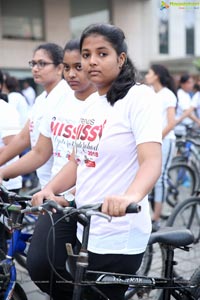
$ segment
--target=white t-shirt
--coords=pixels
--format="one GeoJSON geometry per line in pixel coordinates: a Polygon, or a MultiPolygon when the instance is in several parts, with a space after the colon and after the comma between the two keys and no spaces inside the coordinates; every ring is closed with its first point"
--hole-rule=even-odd
{"type": "MultiPolygon", "coordinates": [[[[0,99],[0,147],[4,146],[5,145],[3,141],[3,139],[7,137],[12,135],[16,135],[20,130],[19,115],[15,108],[10,104],[0,99]]],[[[17,176],[16,178],[11,179],[8,181],[3,181],[3,183],[8,190],[15,189],[20,189],[22,186],[22,178],[21,176],[17,176]]],[[[3,167],[12,163],[18,159],[19,157],[17,156],[2,166],[0,167],[3,167]]]]}
{"type": "MultiPolygon", "coordinates": [[[[30,126],[29,131],[30,129],[31,146],[34,147],[38,139],[40,133],[39,128],[41,122],[44,116],[48,114],[48,111],[53,111],[57,108],[57,104],[63,96],[64,97],[68,97],[69,93],[71,93],[71,89],[65,80],[61,80],[48,95],[44,92],[36,98],[35,104],[34,104],[29,117],[30,121],[30,126]]],[[[51,177],[51,172],[53,161],[53,155],[46,163],[39,168],[37,169],[37,173],[41,186],[44,187],[49,181],[51,177]]]]}
{"type": "Polygon", "coordinates": [[[192,98],[192,105],[196,110],[196,112],[199,119],[200,117],[200,93],[199,91],[195,93],[192,98]]]}
{"type": "MultiPolygon", "coordinates": [[[[77,131],[75,147],[78,166],[76,188],[76,201],[77,207],[87,204],[93,204],[103,202],[105,196],[115,194],[120,195],[124,193],[133,181],[138,168],[137,145],[147,142],[162,142],[162,117],[161,108],[154,93],[149,87],[142,85],[134,85],[123,99],[116,102],[114,106],[110,106],[105,96],[100,96],[90,104],[81,119],[77,131]]],[[[99,217],[92,216],[92,218],[89,241],[89,250],[95,253],[115,253],[128,254],[141,253],[145,250],[151,231],[151,220],[147,196],[139,203],[142,207],[141,213],[135,214],[128,214],[122,217],[112,218],[111,222],[99,217]]],[[[80,240],[82,235],[82,226],[78,225],[77,235],[80,240]]]]}
{"type": "MultiPolygon", "coordinates": [[[[160,101],[162,106],[162,121],[163,130],[167,125],[167,111],[169,107],[176,107],[177,99],[173,92],[169,89],[166,87],[164,87],[158,92],[156,94],[160,101]]],[[[165,139],[175,139],[175,137],[174,130],[171,130],[165,137],[165,139]]]]}
{"type": "Polygon", "coordinates": [[[22,90],[22,92],[25,97],[29,107],[32,107],[35,101],[36,96],[35,89],[34,91],[33,87],[29,86],[27,88],[22,90]]]}
{"type": "Polygon", "coordinates": [[[8,100],[10,104],[14,106],[17,110],[19,114],[20,118],[20,122],[21,128],[24,126],[28,118],[28,105],[24,96],[21,94],[17,92],[12,92],[8,94],[8,100]]]}
{"type": "Polygon", "coordinates": [[[52,178],[59,172],[62,167],[66,164],[73,149],[76,133],[76,127],[79,120],[81,112],[85,109],[87,100],[83,101],[79,100],[74,96],[74,92],[73,91],[67,96],[62,97],[55,108],[46,115],[44,119],[43,119],[39,128],[40,132],[45,136],[51,139],[53,147],[53,154],[54,158],[52,170],[52,178]]]}
{"type": "MultiPolygon", "coordinates": [[[[176,118],[178,119],[183,113],[183,112],[191,107],[192,103],[190,95],[182,89],[179,89],[177,93],[178,100],[178,104],[176,114],[176,118]]],[[[178,134],[184,135],[186,132],[186,130],[185,126],[184,125],[191,125],[193,124],[193,121],[191,119],[187,117],[188,118],[183,119],[183,121],[176,126],[175,129],[175,133],[178,134]],[[181,124],[185,124],[183,125],[181,124]]]]}

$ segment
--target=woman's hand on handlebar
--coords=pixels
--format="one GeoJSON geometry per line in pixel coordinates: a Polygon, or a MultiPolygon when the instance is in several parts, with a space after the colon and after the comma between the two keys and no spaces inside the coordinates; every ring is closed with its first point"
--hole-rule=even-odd
{"type": "Polygon", "coordinates": [[[43,190],[33,195],[32,200],[31,199],[32,206],[37,206],[41,205],[44,201],[45,200],[53,200],[55,201],[62,206],[69,206],[67,201],[65,200],[63,196],[56,196],[51,190],[47,189],[44,188],[43,190]]]}
{"type": "Polygon", "coordinates": [[[109,196],[105,197],[102,207],[102,212],[111,216],[117,217],[119,216],[123,216],[126,214],[126,210],[128,206],[132,203],[133,203],[133,197],[129,195],[111,195],[113,196],[109,196]]]}
{"type": "Polygon", "coordinates": [[[52,191],[51,191],[47,189],[44,189],[39,192],[33,195],[31,202],[32,206],[37,206],[41,205],[44,201],[45,200],[49,200],[47,199],[55,200],[53,199],[55,196],[52,191]]]}

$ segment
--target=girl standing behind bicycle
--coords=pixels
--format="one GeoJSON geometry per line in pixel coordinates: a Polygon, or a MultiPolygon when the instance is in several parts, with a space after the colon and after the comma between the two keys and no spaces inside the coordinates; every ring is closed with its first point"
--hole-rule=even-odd
{"type": "MultiPolygon", "coordinates": [[[[32,59],[29,63],[30,68],[31,66],[34,81],[45,89],[36,99],[35,103],[30,113],[29,118],[22,130],[17,134],[9,144],[4,147],[0,154],[0,166],[28,148],[33,148],[38,140],[39,134],[39,127],[42,119],[48,110],[54,109],[62,96],[67,97],[71,89],[62,77],[63,71],[63,66],[62,62],[63,58],[63,49],[59,45],[52,43],[46,43],[38,46],[34,51],[32,59]]],[[[53,157],[52,157],[43,165],[37,169],[37,173],[41,187],[43,187],[50,180],[53,157]]],[[[18,176],[14,172],[12,177],[18,176]]],[[[27,175],[28,172],[22,173],[27,175]]],[[[22,174],[21,172],[17,174],[22,174]]]]}
{"type": "MultiPolygon", "coordinates": [[[[161,168],[161,114],[158,103],[154,100],[155,96],[151,89],[143,85],[137,85],[135,81],[135,70],[127,54],[127,49],[124,34],[119,28],[106,24],[92,25],[85,29],[81,37],[82,66],[89,79],[95,84],[98,91],[90,105],[82,116],[76,132],[75,153],[67,164],[51,182],[39,193],[33,196],[33,204],[40,204],[45,198],[50,199],[58,192],[64,191],[76,184],[76,203],[78,208],[83,204],[103,202],[103,212],[115,217],[111,223],[95,217],[92,220],[89,243],[89,269],[129,273],[134,274],[139,267],[151,232],[151,221],[147,196],[148,192],[152,189],[160,174],[161,168]],[[142,204],[142,212],[137,215],[125,215],[126,207],[133,202],[142,204]]],[[[111,300],[123,299],[126,287],[103,287],[101,288],[111,300]]],[[[54,292],[60,294],[53,299],[68,299],[67,292],[60,292],[60,286],[55,284],[54,292]]],[[[79,241],[81,240],[82,230],[81,225],[77,232],[79,241]]],[[[62,205],[69,205],[66,200],[62,205]]],[[[57,196],[55,200],[59,201],[57,196]]]]}
{"type": "MultiPolygon", "coordinates": [[[[9,178],[25,172],[31,172],[47,161],[49,157],[53,154],[53,164],[51,172],[51,177],[55,176],[58,171],[65,165],[73,149],[75,138],[76,127],[80,117],[81,112],[87,107],[88,97],[97,90],[93,84],[89,81],[84,72],[81,65],[80,44],[79,40],[71,40],[64,46],[63,67],[63,73],[64,77],[71,89],[67,96],[65,95],[58,100],[55,107],[51,110],[47,111],[40,123],[39,129],[40,133],[39,137],[35,146],[32,150],[11,166],[2,170],[2,176],[9,178]]],[[[46,293],[50,293],[51,269],[48,260],[46,249],[47,240],[44,238],[41,239],[41,231],[44,237],[47,237],[49,230],[52,225],[48,215],[43,215],[39,217],[36,225],[29,250],[27,262],[28,267],[32,279],[36,281],[40,289],[46,293]]],[[[57,239],[55,244],[56,250],[55,254],[56,258],[55,264],[60,273],[65,277],[66,271],[63,262],[67,257],[65,245],[66,241],[74,244],[76,240],[76,222],[72,221],[68,222],[64,219],[55,226],[56,235],[57,239]]],[[[53,215],[54,222],[56,222],[62,215],[58,213],[53,215]]],[[[52,255],[52,248],[53,238],[51,235],[51,241],[49,245],[49,251],[52,255]]],[[[52,292],[54,297],[54,288],[52,285],[52,292]]],[[[70,291],[67,292],[70,296],[70,291]]],[[[56,296],[59,297],[58,293],[56,296]]]]}
{"type": "Polygon", "coordinates": [[[175,83],[172,77],[167,69],[163,65],[159,65],[153,64],[150,68],[148,72],[145,77],[147,84],[152,86],[162,106],[162,124],[163,128],[162,133],[162,172],[154,188],[154,197],[152,223],[152,227],[153,231],[157,231],[160,226],[160,216],[162,211],[162,207],[166,197],[167,188],[168,170],[170,166],[172,158],[174,153],[175,141],[174,127],[176,123],[175,117],[176,111],[177,101],[175,83]]]}

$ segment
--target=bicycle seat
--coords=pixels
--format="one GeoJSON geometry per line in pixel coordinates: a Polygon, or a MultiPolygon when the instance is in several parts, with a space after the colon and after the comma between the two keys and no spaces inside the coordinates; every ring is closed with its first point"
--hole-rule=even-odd
{"type": "Polygon", "coordinates": [[[163,244],[177,247],[186,246],[194,242],[194,237],[191,231],[187,229],[176,228],[172,227],[165,227],[163,228],[162,228],[156,232],[152,233],[150,237],[149,242],[148,244],[161,243],[163,244]]]}

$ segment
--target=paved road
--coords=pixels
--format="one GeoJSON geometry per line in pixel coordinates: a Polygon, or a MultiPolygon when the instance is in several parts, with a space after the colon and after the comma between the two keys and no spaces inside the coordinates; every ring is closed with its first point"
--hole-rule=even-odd
{"type": "Polygon", "coordinates": [[[28,300],[49,300],[49,297],[45,294],[40,291],[37,287],[31,280],[29,276],[27,271],[23,268],[18,265],[17,266],[17,277],[18,281],[22,286],[27,296],[28,300]]]}

